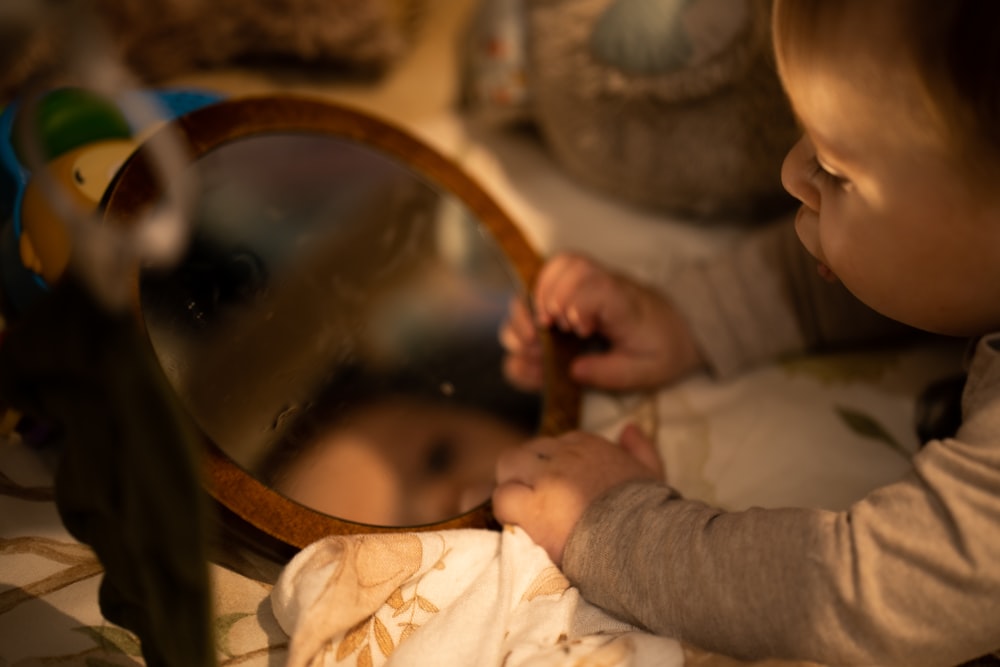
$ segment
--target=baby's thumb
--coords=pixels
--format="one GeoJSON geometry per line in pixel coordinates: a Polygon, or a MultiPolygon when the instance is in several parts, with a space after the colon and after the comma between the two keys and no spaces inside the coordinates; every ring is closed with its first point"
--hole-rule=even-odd
{"type": "Polygon", "coordinates": [[[634,424],[630,423],[624,428],[619,437],[619,444],[644,466],[657,476],[658,480],[665,481],[665,475],[664,466],[654,442],[649,438],[634,424]]]}

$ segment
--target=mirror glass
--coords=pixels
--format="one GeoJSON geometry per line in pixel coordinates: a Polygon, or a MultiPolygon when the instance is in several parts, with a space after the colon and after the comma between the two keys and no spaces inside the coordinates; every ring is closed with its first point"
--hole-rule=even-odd
{"type": "Polygon", "coordinates": [[[540,396],[518,392],[503,380],[497,331],[510,299],[525,291],[493,239],[458,198],[440,190],[392,157],[347,138],[308,133],[273,132],[223,142],[191,163],[199,193],[192,238],[186,257],[169,272],[144,272],[140,279],[140,307],[152,345],[167,376],[200,428],[218,447],[255,478],[289,498],[321,512],[358,523],[387,526],[411,526],[438,522],[480,506],[491,494],[496,453],[537,432],[542,409],[540,396]]]}

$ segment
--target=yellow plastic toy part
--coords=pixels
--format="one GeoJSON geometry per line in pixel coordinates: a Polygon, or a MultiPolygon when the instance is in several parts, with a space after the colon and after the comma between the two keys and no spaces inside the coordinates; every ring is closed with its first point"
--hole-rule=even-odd
{"type": "MultiPolygon", "coordinates": [[[[87,144],[63,154],[49,162],[46,166],[55,184],[82,213],[90,213],[95,209],[118,169],[136,148],[136,141],[118,139],[87,144]]],[[[36,178],[29,181],[25,189],[21,210],[22,228],[19,249],[23,265],[42,277],[48,284],[53,284],[65,271],[71,255],[71,241],[66,225],[50,202],[45,189],[36,178]]]]}

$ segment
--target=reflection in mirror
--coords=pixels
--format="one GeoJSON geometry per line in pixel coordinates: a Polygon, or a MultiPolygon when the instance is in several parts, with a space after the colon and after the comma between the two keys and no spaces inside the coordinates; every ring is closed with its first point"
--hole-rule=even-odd
{"type": "Polygon", "coordinates": [[[494,457],[500,449],[517,444],[539,428],[540,397],[518,392],[503,381],[497,331],[509,299],[524,290],[495,244],[459,199],[435,188],[391,158],[348,139],[317,134],[284,132],[251,136],[217,146],[191,165],[200,189],[194,236],[186,258],[169,274],[143,274],[140,299],[147,330],[162,367],[195,420],[208,437],[244,469],[293,500],[330,515],[365,524],[401,526],[435,523],[468,511],[487,500],[492,489],[494,457]]]}

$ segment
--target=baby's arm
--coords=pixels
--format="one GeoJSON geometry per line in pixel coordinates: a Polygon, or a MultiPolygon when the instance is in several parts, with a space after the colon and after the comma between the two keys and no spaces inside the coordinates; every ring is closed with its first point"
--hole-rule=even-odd
{"type": "Polygon", "coordinates": [[[541,384],[541,347],[536,327],[555,327],[583,338],[598,335],[607,340],[607,349],[581,355],[571,364],[570,373],[574,380],[595,387],[626,390],[660,386],[700,367],[703,362],[685,321],[662,294],[612,271],[583,255],[566,253],[556,256],[543,267],[533,295],[534,317],[520,300],[512,302],[509,317],[501,329],[500,338],[508,354],[505,363],[505,373],[519,387],[537,389],[541,384]]]}
{"type": "Polygon", "coordinates": [[[954,665],[1000,648],[1000,493],[1000,440],[1000,335],[981,339],[972,360],[963,403],[965,420],[954,438],[930,441],[914,457],[911,473],[840,512],[811,509],[752,509],[732,513],[678,497],[667,486],[639,480],[617,485],[590,504],[573,529],[564,549],[562,568],[588,601],[658,633],[681,638],[707,649],[747,658],[771,656],[812,660],[823,664],[954,665]]]}
{"type": "Polygon", "coordinates": [[[589,507],[573,531],[564,551],[563,570],[585,599],[632,623],[709,650],[744,659],[775,657],[828,664],[934,666],[955,665],[997,649],[1000,639],[995,620],[1000,614],[1000,556],[997,552],[996,499],[976,507],[986,486],[1000,483],[995,473],[971,495],[954,486],[939,497],[937,485],[953,472],[937,468],[927,480],[915,475],[879,491],[847,512],[787,508],[724,512],[695,501],[677,499],[663,486],[638,481],[618,486],[589,507]]]}
{"type": "Polygon", "coordinates": [[[632,426],[622,433],[620,447],[597,436],[577,431],[553,438],[539,438],[500,457],[493,503],[499,521],[520,526],[558,563],[587,600],[632,623],[713,651],[750,659],[777,657],[833,664],[954,665],[1000,647],[995,621],[1000,611],[1000,541],[995,536],[1000,502],[991,491],[1000,484],[1000,459],[995,446],[977,447],[955,441],[929,443],[919,456],[914,474],[880,490],[845,512],[793,508],[728,512],[682,498],[663,481],[663,471],[654,446],[632,426]]]}

